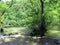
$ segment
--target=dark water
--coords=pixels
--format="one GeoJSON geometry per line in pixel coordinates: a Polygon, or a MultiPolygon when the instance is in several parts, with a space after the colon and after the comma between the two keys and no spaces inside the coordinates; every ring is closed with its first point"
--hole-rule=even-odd
{"type": "Polygon", "coordinates": [[[48,39],[48,38],[42,38],[41,40],[40,38],[25,37],[23,36],[23,37],[11,37],[11,36],[3,36],[3,35],[0,35],[0,45],[60,45],[60,39],[48,39]],[[10,39],[11,41],[7,41],[7,39],[10,39]],[[7,38],[5,39],[5,38],[7,38]],[[6,41],[7,41],[7,42],[6,41]],[[2,43],[1,43],[2,42],[2,43]]]}

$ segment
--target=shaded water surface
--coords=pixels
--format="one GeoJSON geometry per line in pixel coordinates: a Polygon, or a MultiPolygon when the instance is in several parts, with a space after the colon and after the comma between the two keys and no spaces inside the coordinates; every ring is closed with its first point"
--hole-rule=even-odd
{"type": "Polygon", "coordinates": [[[0,41],[0,45],[60,45],[60,43],[57,43],[58,41],[54,39],[42,38],[42,39],[38,37],[39,38],[27,36],[18,36],[20,37],[14,36],[16,37],[12,36],[6,36],[8,37],[4,36],[3,37],[5,38],[1,38],[0,41]]]}

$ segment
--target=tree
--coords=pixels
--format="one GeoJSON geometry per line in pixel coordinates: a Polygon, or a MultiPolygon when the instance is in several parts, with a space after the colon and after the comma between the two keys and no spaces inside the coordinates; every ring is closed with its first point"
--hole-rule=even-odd
{"type": "Polygon", "coordinates": [[[42,0],[40,0],[41,4],[41,22],[40,31],[41,35],[40,33],[41,37],[44,36],[45,36],[46,28],[45,20],[44,9],[44,1],[42,0]]]}
{"type": "Polygon", "coordinates": [[[0,31],[3,32],[3,17],[5,12],[7,8],[7,5],[1,2],[0,3],[0,31]]]}

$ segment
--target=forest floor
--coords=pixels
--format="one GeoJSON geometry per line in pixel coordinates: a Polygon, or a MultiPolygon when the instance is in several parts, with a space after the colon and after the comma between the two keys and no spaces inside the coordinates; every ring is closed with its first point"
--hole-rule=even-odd
{"type": "Polygon", "coordinates": [[[38,39],[37,43],[35,40],[37,39],[33,40],[33,38],[28,36],[29,37],[21,36],[17,37],[19,36],[11,36],[0,40],[0,45],[39,45],[40,44],[38,39]]]}
{"type": "MultiPolygon", "coordinates": [[[[56,42],[58,41],[54,39],[45,38],[37,37],[25,36],[27,35],[23,36],[19,34],[18,35],[14,35],[6,36],[0,36],[0,45],[60,45],[60,43],[56,42]]],[[[12,29],[14,32],[16,30],[20,31],[24,33],[25,32],[25,33],[29,33],[31,31],[27,29],[25,30],[24,29],[26,28],[21,27],[23,28],[18,27],[18,28],[13,27],[15,28],[4,28],[7,33],[8,31],[8,35],[11,31],[12,33],[12,29]],[[28,30],[28,31],[27,32],[27,30],[28,30]]],[[[17,32],[18,31],[16,31],[16,32],[17,32]]],[[[21,34],[22,34],[22,33],[21,32],[21,34]]],[[[24,34],[23,33],[23,35],[24,35],[24,34]]]]}
{"type": "Polygon", "coordinates": [[[17,35],[13,36],[14,35],[6,37],[3,39],[4,38],[0,39],[0,45],[60,45],[60,44],[56,44],[54,41],[54,40],[46,38],[42,38],[42,39],[39,37],[33,37],[27,36],[23,36],[19,35],[21,36],[17,35]]]}

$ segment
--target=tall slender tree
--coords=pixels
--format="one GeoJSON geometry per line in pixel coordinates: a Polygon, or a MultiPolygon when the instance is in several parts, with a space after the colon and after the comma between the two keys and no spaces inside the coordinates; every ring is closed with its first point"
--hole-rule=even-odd
{"type": "MultiPolygon", "coordinates": [[[[0,32],[3,33],[4,31],[2,25],[3,23],[2,18],[3,14],[4,16],[5,10],[1,9],[3,10],[0,15],[0,26],[1,24],[0,28],[0,32]]],[[[11,0],[11,3],[10,8],[12,6],[13,0],[11,0]]],[[[2,4],[2,7],[5,8],[7,7],[3,7],[3,5],[2,4]]],[[[1,1],[2,0],[0,0],[0,1],[1,1]]]]}
{"type": "Polygon", "coordinates": [[[44,10],[44,1],[42,0],[40,0],[41,4],[41,21],[40,32],[41,37],[45,35],[46,29],[45,21],[44,10]]]}

